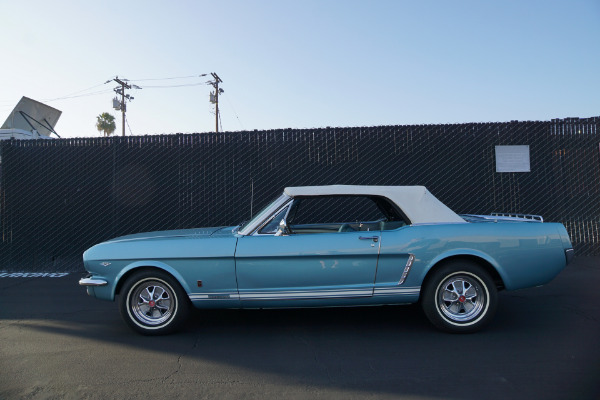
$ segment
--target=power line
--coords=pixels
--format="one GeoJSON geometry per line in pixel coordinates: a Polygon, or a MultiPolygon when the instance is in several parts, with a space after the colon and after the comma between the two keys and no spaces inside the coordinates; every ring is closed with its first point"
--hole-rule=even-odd
{"type": "Polygon", "coordinates": [[[90,93],[80,94],[81,93],[91,90],[104,85],[110,82],[112,80],[109,80],[105,82],[85,89],[73,92],[60,97],[48,99],[46,99],[40,100],[47,102],[65,99],[83,97],[101,94],[108,92],[106,91],[99,91],[90,93]]]}
{"type": "MultiPolygon", "coordinates": [[[[141,89],[140,87],[129,83],[133,82],[150,81],[164,81],[182,79],[201,78],[208,74],[201,74],[199,75],[194,75],[159,78],[129,79],[118,80],[118,77],[114,79],[109,79],[105,82],[55,98],[50,98],[39,100],[42,102],[53,102],[63,100],[102,95],[116,90],[122,97],[126,97],[129,101],[134,98],[124,94],[125,89],[141,89]],[[89,91],[105,85],[115,81],[121,86],[116,89],[108,89],[89,92],[89,91]]],[[[201,86],[208,84],[213,86],[215,90],[211,95],[211,101],[215,106],[216,131],[222,130],[222,125],[221,116],[219,111],[218,98],[220,94],[223,94],[223,89],[219,88],[219,83],[222,82],[216,73],[211,73],[213,80],[205,82],[144,86],[144,89],[160,89],[201,86]]],[[[231,102],[227,99],[242,129],[245,129],[231,102]]],[[[5,108],[7,109],[12,108],[14,103],[7,101],[5,107],[0,102],[0,110],[5,108]]],[[[125,99],[122,99],[119,105],[119,109],[125,114],[125,99]]],[[[122,118],[129,128],[131,134],[133,134],[126,118],[122,118]]],[[[123,136],[125,132],[125,128],[123,125],[123,136]]]]}
{"type": "Polygon", "coordinates": [[[133,136],[133,135],[132,131],[128,122],[128,119],[125,119],[127,126],[129,129],[131,136],[133,136]]]}
{"type": "Polygon", "coordinates": [[[179,87],[196,86],[205,85],[205,83],[195,83],[194,84],[190,84],[170,85],[149,85],[151,86],[144,85],[144,89],[149,88],[170,88],[179,87]]]}
{"type": "MultiPolygon", "coordinates": [[[[90,90],[104,85],[108,83],[109,82],[104,82],[104,83],[96,85],[93,86],[86,89],[81,90],[68,94],[62,97],[66,97],[74,95],[90,90]]],[[[46,101],[48,101],[47,99],[46,101]]]]}
{"type": "MultiPolygon", "coordinates": [[[[113,79],[110,79],[105,82],[91,87],[73,92],[59,97],[38,100],[44,102],[50,102],[69,99],[93,96],[104,94],[112,91],[112,89],[105,90],[88,93],[82,93],[104,85],[113,81],[113,79]]],[[[123,80],[128,82],[137,81],[151,81],[170,80],[179,79],[194,78],[206,76],[206,74],[199,75],[194,75],[178,77],[158,78],[136,79],[137,80],[129,79],[123,80]]],[[[169,88],[193,86],[198,86],[206,84],[204,83],[188,83],[190,84],[167,85],[156,85],[144,86],[144,88],[169,88]]],[[[0,102],[0,108],[5,105],[8,108],[15,103],[11,101],[0,102]]]]}
{"type": "Polygon", "coordinates": [[[228,97],[230,96],[225,96],[225,97],[227,101],[231,107],[235,116],[239,123],[243,131],[245,129],[240,119],[239,118],[237,113],[231,102],[228,97]]]}
{"type": "MultiPolygon", "coordinates": [[[[40,101],[46,103],[63,100],[78,98],[84,97],[95,96],[104,94],[112,92],[112,89],[108,90],[106,90],[90,93],[78,95],[61,97],[53,99],[43,99],[38,101],[40,101]]],[[[13,109],[16,103],[12,102],[12,105],[8,105],[8,101],[6,105],[4,105],[0,106],[0,109],[4,110],[13,109]]]]}
{"type": "MultiPolygon", "coordinates": [[[[90,93],[82,93],[90,90],[104,85],[109,82],[104,82],[104,83],[92,86],[88,88],[70,93],[60,97],[43,99],[38,101],[45,102],[49,102],[67,99],[78,98],[82,97],[93,96],[103,94],[112,91],[111,89],[92,92],[90,93]]],[[[4,101],[0,103],[0,104],[8,106],[12,104],[13,106],[15,102],[9,101],[4,101]]]]}
{"type": "Polygon", "coordinates": [[[39,101],[43,102],[49,102],[68,99],[92,96],[108,93],[113,91],[112,89],[108,89],[106,90],[105,90],[89,93],[77,95],[69,96],[65,96],[57,98],[51,99],[43,99],[39,101]]]}
{"type": "Polygon", "coordinates": [[[178,77],[158,78],[135,79],[130,79],[126,81],[150,81],[165,80],[184,79],[202,77],[208,75],[206,74],[202,74],[198,75],[195,75],[178,77]]]}

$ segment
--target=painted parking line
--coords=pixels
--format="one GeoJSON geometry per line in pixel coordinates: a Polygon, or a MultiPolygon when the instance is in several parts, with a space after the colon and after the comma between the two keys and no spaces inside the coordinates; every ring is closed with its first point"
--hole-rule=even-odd
{"type": "Polygon", "coordinates": [[[52,278],[60,278],[69,275],[69,273],[44,272],[34,272],[36,273],[28,272],[0,272],[0,278],[35,278],[39,277],[52,278]]]}

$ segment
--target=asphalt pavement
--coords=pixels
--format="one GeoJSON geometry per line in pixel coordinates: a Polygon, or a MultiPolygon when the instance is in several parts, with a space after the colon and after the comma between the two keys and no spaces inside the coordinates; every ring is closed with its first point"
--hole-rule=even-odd
{"type": "Polygon", "coordinates": [[[434,330],[417,305],[380,307],[324,309],[195,311],[181,333],[160,337],[143,337],[128,329],[120,317],[116,303],[100,301],[87,296],[84,288],[78,286],[79,274],[16,275],[12,273],[0,273],[0,399],[188,399],[375,399],[386,398],[421,399],[600,399],[600,257],[577,258],[551,283],[543,287],[500,293],[497,315],[486,331],[467,335],[446,334],[434,330]]]}

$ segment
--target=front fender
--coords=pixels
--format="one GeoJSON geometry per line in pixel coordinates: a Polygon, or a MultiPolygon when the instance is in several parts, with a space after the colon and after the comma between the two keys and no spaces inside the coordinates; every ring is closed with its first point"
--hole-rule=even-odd
{"type": "Polygon", "coordinates": [[[112,286],[111,300],[114,300],[116,293],[116,289],[121,286],[123,277],[135,269],[148,268],[155,268],[163,270],[173,276],[180,284],[186,293],[190,294],[190,288],[179,272],[164,262],[152,260],[144,260],[142,261],[137,261],[127,265],[119,271],[115,278],[115,282],[112,286]]]}
{"type": "Polygon", "coordinates": [[[94,273],[92,277],[105,280],[109,283],[105,286],[88,287],[87,289],[89,294],[99,299],[113,301],[115,300],[117,290],[123,283],[123,279],[132,272],[137,269],[148,268],[156,268],[164,271],[172,275],[179,283],[186,292],[186,293],[190,293],[189,287],[179,272],[169,265],[163,262],[154,260],[145,260],[128,263],[117,272],[113,276],[108,270],[101,274],[94,273]]]}

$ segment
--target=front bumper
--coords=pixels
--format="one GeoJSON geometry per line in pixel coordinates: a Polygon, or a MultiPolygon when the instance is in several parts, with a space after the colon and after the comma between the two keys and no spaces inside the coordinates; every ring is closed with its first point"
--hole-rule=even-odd
{"type": "Polygon", "coordinates": [[[94,286],[92,287],[99,286],[103,286],[107,285],[108,282],[104,280],[100,279],[96,279],[89,277],[85,277],[81,279],[80,278],[79,285],[84,286],[94,286]]]}

